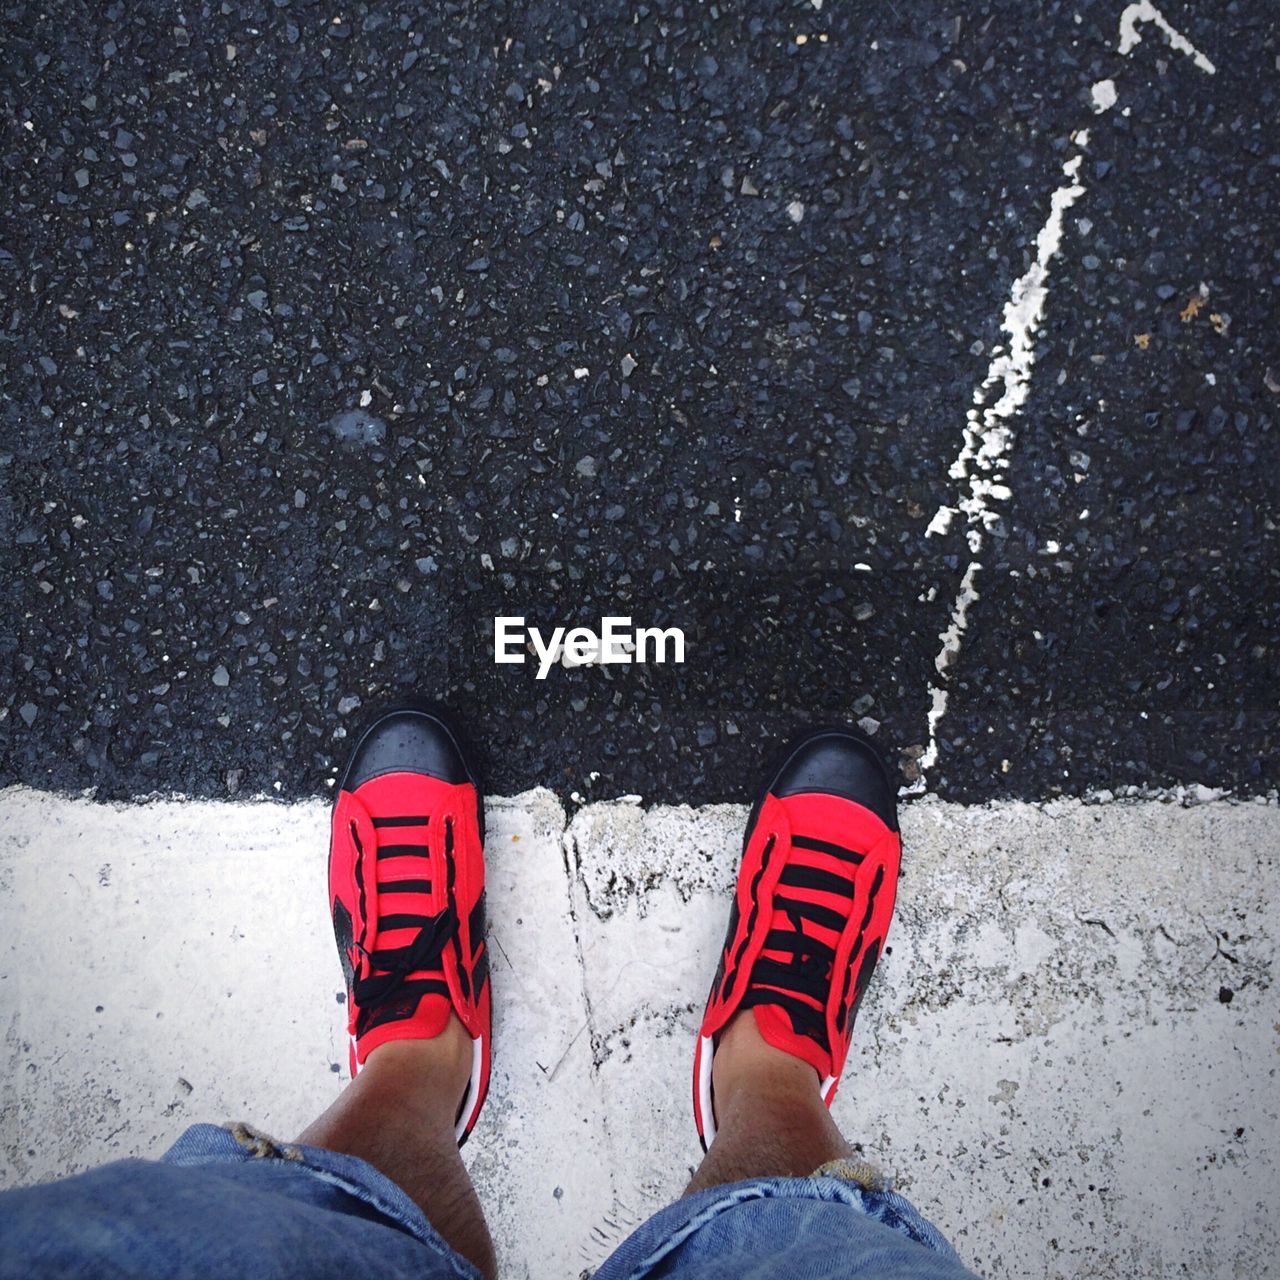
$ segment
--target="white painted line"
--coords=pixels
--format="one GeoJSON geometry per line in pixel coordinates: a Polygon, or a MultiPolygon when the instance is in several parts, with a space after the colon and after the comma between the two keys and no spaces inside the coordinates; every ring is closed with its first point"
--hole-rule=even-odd
{"type": "MultiPolygon", "coordinates": [[[[953,606],[948,626],[940,635],[941,647],[935,658],[935,669],[940,677],[944,677],[960,651],[961,639],[967,627],[969,607],[980,597],[975,584],[980,565],[977,561],[971,561],[964,574],[953,606]]],[[[938,727],[947,709],[949,693],[945,685],[931,683],[927,728],[928,732],[926,749],[919,761],[922,782],[925,770],[935,765],[938,753],[937,740],[938,727]]]]}
{"type": "MultiPolygon", "coordinates": [[[[890,945],[865,1001],[835,1118],[949,1236],[977,1273],[1012,1280],[1079,1275],[1263,1275],[1280,1249],[1280,1226],[1267,1191],[1280,1177],[1280,1073],[1273,1071],[1280,811],[1273,803],[998,804],[971,809],[928,798],[904,807],[904,871],[890,945]]],[[[0,794],[0,1023],[5,1027],[0,1109],[0,1184],[30,1183],[128,1155],[156,1155],[192,1121],[242,1118],[289,1139],[339,1091],[346,1073],[345,1017],[325,898],[327,810],[323,804],[163,802],[117,807],[14,789],[0,794]]],[[[679,1192],[700,1155],[690,1104],[694,1039],[725,926],[746,810],[594,803],[567,820],[548,791],[489,802],[488,876],[495,1003],[494,1069],[490,1099],[464,1154],[492,1223],[504,1276],[557,1280],[592,1269],[629,1230],[679,1192]]]]}
{"type": "MultiPolygon", "coordinates": [[[[1004,313],[1002,328],[1008,343],[995,349],[985,377],[974,393],[974,406],[968,410],[961,451],[949,470],[950,477],[962,481],[969,491],[955,507],[941,506],[927,526],[926,537],[945,532],[958,510],[967,516],[967,540],[971,558],[962,578],[934,664],[939,677],[944,677],[960,650],[971,605],[980,597],[975,583],[982,566],[979,558],[985,535],[999,517],[994,505],[1012,496],[1004,480],[1014,438],[1009,423],[1028,398],[1036,355],[1035,337],[1043,318],[1048,295],[1049,267],[1062,241],[1064,214],[1086,190],[1078,178],[1083,156],[1080,149],[1061,168],[1066,181],[1051,194],[1049,212],[1036,237],[1036,258],[1028,270],[1014,282],[1004,313]]],[[[919,762],[920,779],[915,789],[923,789],[926,773],[936,762],[938,754],[937,730],[947,708],[948,693],[945,684],[931,684],[927,747],[919,762]]],[[[1079,149],[1087,145],[1087,134],[1082,132],[1074,138],[1079,149]]]]}
{"type": "Polygon", "coordinates": [[[971,552],[976,554],[982,545],[980,526],[989,530],[998,517],[990,501],[1005,501],[1010,495],[1003,481],[1013,435],[1007,423],[1021,408],[1029,395],[1031,374],[1036,358],[1035,337],[1044,315],[1050,262],[1057,252],[1062,238],[1064,213],[1085,191],[1078,177],[1083,157],[1079,152],[1065,162],[1061,171],[1067,180],[1050,195],[1050,211],[1035,240],[1037,256],[1026,272],[1014,282],[1004,310],[1002,329],[1007,336],[1007,346],[996,348],[985,378],[974,393],[974,407],[967,412],[963,448],[948,472],[951,478],[967,482],[970,495],[958,503],[971,527],[968,535],[971,552]]]}
{"type": "MultiPolygon", "coordinates": [[[[996,349],[984,381],[974,393],[975,407],[968,411],[962,449],[948,475],[967,484],[968,494],[955,505],[940,505],[926,528],[925,537],[945,535],[957,513],[967,516],[967,539],[971,558],[963,575],[934,664],[941,679],[958,656],[967,627],[970,606],[980,597],[975,582],[983,566],[978,558],[985,535],[999,517],[992,504],[1006,501],[1013,495],[1004,480],[1013,440],[1009,422],[1027,400],[1036,353],[1034,340],[1045,311],[1050,263],[1061,242],[1064,212],[1085,193],[1079,175],[1083,150],[1088,146],[1089,131],[1082,128],[1072,136],[1078,152],[1063,165],[1063,175],[1069,179],[1051,195],[1049,216],[1037,235],[1037,258],[1028,271],[1014,283],[1001,327],[1008,337],[1007,347],[996,349]]],[[[1124,8],[1119,23],[1119,52],[1126,57],[1142,39],[1137,24],[1148,21],[1163,31],[1175,49],[1192,57],[1197,67],[1213,75],[1216,67],[1164,18],[1151,0],[1141,0],[1124,8]]],[[[949,703],[946,683],[929,684],[928,738],[916,783],[902,789],[904,794],[919,794],[927,788],[927,772],[938,759],[938,729],[949,703]]],[[[1106,78],[1090,86],[1094,112],[1108,112],[1119,100],[1115,81],[1106,78]]]]}
{"type": "Polygon", "coordinates": [[[1165,34],[1174,49],[1191,57],[1197,67],[1208,74],[1215,74],[1216,69],[1213,63],[1167,21],[1151,0],[1141,0],[1130,4],[1122,12],[1119,25],[1119,53],[1127,56],[1143,38],[1138,29],[1138,23],[1152,23],[1165,34]]]}

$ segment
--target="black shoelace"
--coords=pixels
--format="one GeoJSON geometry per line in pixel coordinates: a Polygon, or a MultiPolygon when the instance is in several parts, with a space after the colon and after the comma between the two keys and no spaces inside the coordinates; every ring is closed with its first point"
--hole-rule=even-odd
{"type": "Polygon", "coordinates": [[[833,949],[806,932],[803,927],[805,919],[814,920],[814,912],[832,914],[820,905],[781,899],[777,901],[790,925],[790,929],[771,929],[766,936],[764,950],[786,952],[787,960],[779,960],[763,955],[755,961],[751,974],[751,985],[741,1001],[742,1008],[765,1004],[778,1005],[786,1011],[796,1032],[807,1036],[829,1050],[825,1013],[835,953],[833,949]]]}
{"type": "MultiPolygon", "coordinates": [[[[847,922],[845,916],[819,903],[777,896],[774,908],[780,908],[791,927],[769,929],[760,957],[751,968],[750,985],[741,1002],[742,1008],[771,1004],[784,1008],[796,1033],[803,1034],[830,1052],[825,1009],[829,998],[835,950],[804,930],[806,922],[841,934],[847,922]],[[765,951],[785,953],[785,961],[763,955],[765,951]]],[[[876,869],[850,956],[858,964],[856,975],[852,963],[846,967],[835,1015],[835,1028],[840,1035],[856,1013],[879,954],[878,940],[864,950],[864,940],[884,875],[883,866],[876,869]]],[[[779,876],[779,887],[826,889],[853,894],[853,884],[829,872],[800,865],[788,865],[779,876]]],[[[793,844],[817,850],[857,866],[865,855],[828,842],[796,835],[793,844]]],[[[766,858],[772,850],[772,840],[766,848],[766,858]]]]}
{"type": "MultiPolygon", "coordinates": [[[[459,923],[452,892],[456,871],[453,854],[452,823],[446,818],[444,849],[449,888],[448,903],[442,911],[432,915],[402,915],[394,917],[397,927],[419,926],[413,940],[405,946],[367,949],[361,940],[354,944],[367,963],[366,975],[355,977],[352,986],[353,999],[360,1012],[359,1034],[378,1022],[378,1012],[393,1016],[410,1016],[423,995],[430,993],[448,995],[448,987],[442,978],[424,978],[408,981],[408,974],[442,969],[445,949],[451,945],[457,946],[459,923]],[[394,1007],[379,1009],[385,1002],[394,1002],[394,1007]]],[[[365,850],[353,821],[350,830],[357,849],[356,877],[360,895],[360,914],[367,927],[363,865],[365,850]]],[[[380,890],[384,894],[396,888],[393,882],[380,890]]],[[[385,928],[388,921],[384,918],[380,923],[385,928]]],[[[396,825],[392,820],[381,825],[396,825]]],[[[423,882],[405,882],[418,886],[423,882]]]]}

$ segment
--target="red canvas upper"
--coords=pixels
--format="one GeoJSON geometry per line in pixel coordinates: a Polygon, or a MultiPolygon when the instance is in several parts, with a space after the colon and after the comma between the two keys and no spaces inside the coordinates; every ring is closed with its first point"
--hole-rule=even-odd
{"type": "MultiPolygon", "coordinates": [[[[482,1040],[487,1065],[490,1014],[487,952],[484,940],[484,866],[475,788],[469,783],[454,785],[420,773],[394,771],[366,781],[353,792],[340,791],[333,813],[329,871],[331,906],[347,977],[353,1074],[374,1048],[392,1039],[431,1038],[442,1032],[452,1008],[473,1040],[482,1040]],[[343,923],[350,918],[350,935],[344,938],[343,923]]],[[[483,1097],[475,1097],[474,1113],[483,1097]]]]}
{"type": "Polygon", "coordinates": [[[766,794],[747,842],[721,964],[702,1023],[701,1037],[714,1038],[740,1009],[751,1008],[762,1036],[771,1044],[811,1064],[821,1080],[833,1082],[825,1095],[829,1103],[847,1057],[855,1013],[886,937],[893,912],[900,857],[900,836],[870,809],[842,797],[816,792],[779,797],[766,794]]]}

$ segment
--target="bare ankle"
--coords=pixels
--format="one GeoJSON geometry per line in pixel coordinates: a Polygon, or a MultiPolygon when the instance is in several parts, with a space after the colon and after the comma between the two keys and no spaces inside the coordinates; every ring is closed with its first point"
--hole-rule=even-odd
{"type": "Polygon", "coordinates": [[[821,1105],[817,1089],[817,1073],[808,1063],[771,1045],[762,1037],[750,1010],[744,1010],[735,1016],[720,1037],[713,1066],[713,1082],[717,1115],[723,1118],[745,1098],[761,1101],[767,1099],[783,1105],[793,1096],[805,1104],[816,1101],[821,1105]]]}
{"type": "Polygon", "coordinates": [[[720,1037],[713,1064],[714,1107],[717,1130],[713,1144],[687,1188],[686,1194],[746,1178],[806,1176],[828,1161],[852,1154],[820,1097],[818,1074],[808,1063],[765,1042],[750,1010],[745,1010],[732,1020],[720,1037]]]}
{"type": "Polygon", "coordinates": [[[365,1061],[361,1074],[373,1073],[379,1077],[420,1081],[424,1093],[443,1099],[456,1110],[461,1104],[469,1082],[472,1063],[472,1041],[456,1015],[452,1015],[439,1035],[430,1039],[406,1039],[389,1041],[371,1051],[365,1061]]]}

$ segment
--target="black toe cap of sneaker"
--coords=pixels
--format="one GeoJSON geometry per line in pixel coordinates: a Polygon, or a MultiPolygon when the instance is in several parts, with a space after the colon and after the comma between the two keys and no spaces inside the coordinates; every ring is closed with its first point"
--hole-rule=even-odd
{"type": "Polygon", "coordinates": [[[780,798],[795,794],[819,792],[846,798],[871,810],[894,831],[898,831],[896,789],[880,754],[861,734],[845,729],[829,729],[808,734],[789,746],[768,790],[780,798]]]}
{"type": "Polygon", "coordinates": [[[415,709],[402,709],[388,712],[378,717],[358,740],[341,781],[342,790],[352,791],[373,778],[393,772],[408,772],[425,774],[455,785],[468,782],[478,784],[453,731],[441,717],[433,713],[415,709]]]}

